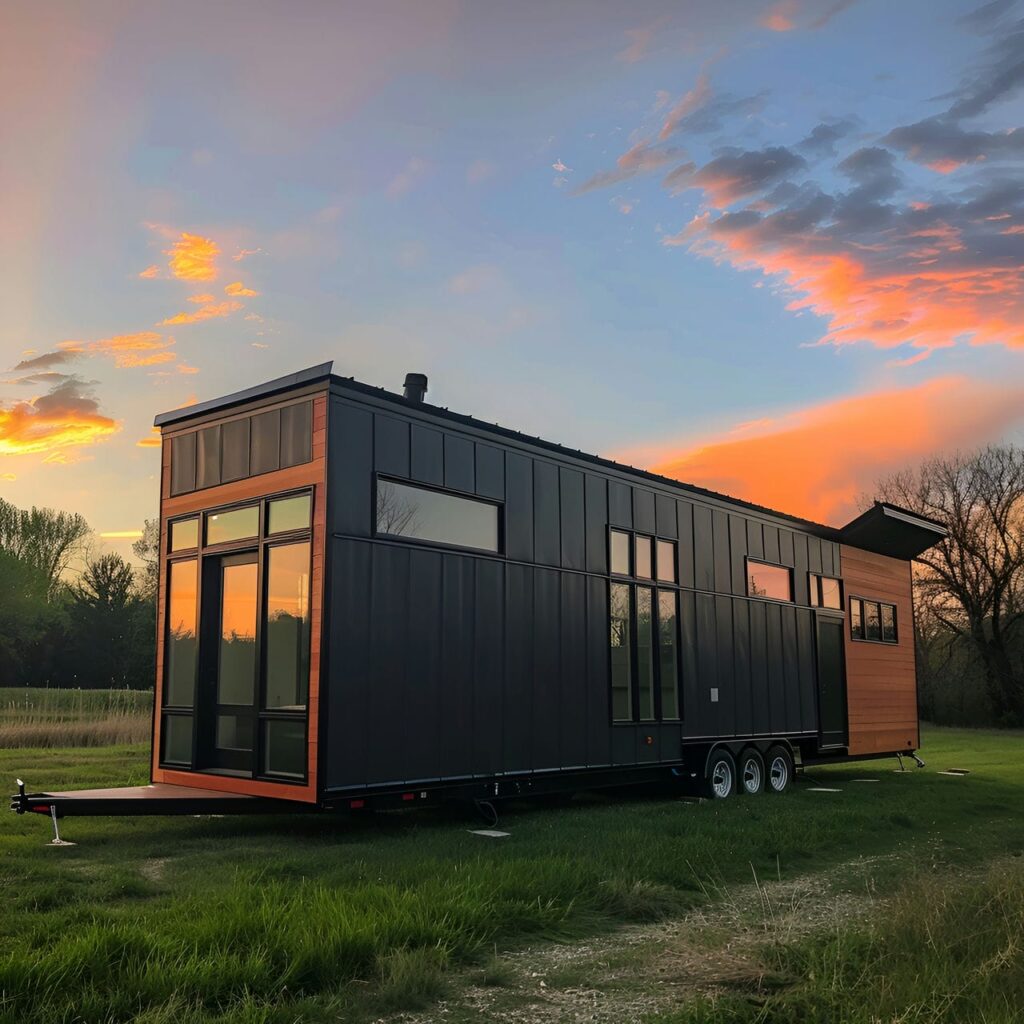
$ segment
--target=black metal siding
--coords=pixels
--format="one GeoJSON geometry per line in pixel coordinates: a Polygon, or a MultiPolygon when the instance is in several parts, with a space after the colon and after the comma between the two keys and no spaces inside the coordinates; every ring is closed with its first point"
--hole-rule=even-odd
{"type": "Polygon", "coordinates": [[[326,790],[565,769],[679,761],[685,739],[816,733],[814,611],[806,606],[806,572],[814,566],[839,564],[835,544],[769,523],[739,507],[734,511],[640,486],[515,445],[504,447],[411,411],[408,415],[333,395],[329,424],[329,547],[331,591],[326,690],[328,734],[321,737],[326,790]],[[681,723],[611,724],[609,675],[607,532],[610,524],[678,542],[681,723]],[[498,557],[373,537],[374,473],[419,481],[502,502],[503,551],[498,557]],[[746,597],[746,555],[793,566],[797,605],[746,597]]]}

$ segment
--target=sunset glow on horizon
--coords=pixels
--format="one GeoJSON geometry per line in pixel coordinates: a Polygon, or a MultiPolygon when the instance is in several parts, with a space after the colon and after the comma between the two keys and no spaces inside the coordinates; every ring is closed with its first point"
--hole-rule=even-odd
{"type": "Polygon", "coordinates": [[[933,455],[1024,435],[1024,0],[917,0],[881,9],[865,0],[756,0],[744,6],[655,0],[628,6],[412,4],[280,6],[115,3],[14,5],[0,35],[0,139],[17,160],[0,160],[0,236],[11,259],[0,282],[0,496],[20,506],[45,505],[82,512],[104,541],[124,555],[157,505],[160,441],[152,416],[333,359],[334,372],[399,392],[406,371],[428,373],[430,402],[814,520],[841,525],[881,478],[933,455]]]}

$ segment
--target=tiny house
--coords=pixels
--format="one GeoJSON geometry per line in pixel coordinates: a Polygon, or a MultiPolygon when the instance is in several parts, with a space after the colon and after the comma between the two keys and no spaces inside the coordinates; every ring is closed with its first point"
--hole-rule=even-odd
{"type": "MultiPolygon", "coordinates": [[[[456,797],[487,801],[518,794],[677,778],[694,781],[715,796],[786,789],[796,764],[913,754],[919,745],[910,560],[945,535],[941,525],[887,504],[878,504],[841,528],[820,525],[566,448],[427,403],[425,377],[410,373],[402,395],[334,375],[327,363],[236,394],[161,414],[160,585],[151,788],[166,794],[189,792],[318,810],[456,797]]],[[[59,813],[39,794],[22,798],[22,809],[59,813]]]]}

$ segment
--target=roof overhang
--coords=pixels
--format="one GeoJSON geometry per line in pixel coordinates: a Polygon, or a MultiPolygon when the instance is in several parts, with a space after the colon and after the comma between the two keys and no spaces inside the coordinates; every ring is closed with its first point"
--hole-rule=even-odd
{"type": "Polygon", "coordinates": [[[157,415],[154,420],[155,427],[162,427],[200,415],[225,409],[235,405],[267,397],[321,380],[330,378],[333,362],[326,362],[262,384],[212,400],[191,405],[157,415]]]}
{"type": "Polygon", "coordinates": [[[876,502],[872,507],[842,528],[839,535],[842,543],[899,559],[912,560],[948,535],[946,527],[935,521],[885,502],[876,502]]]}

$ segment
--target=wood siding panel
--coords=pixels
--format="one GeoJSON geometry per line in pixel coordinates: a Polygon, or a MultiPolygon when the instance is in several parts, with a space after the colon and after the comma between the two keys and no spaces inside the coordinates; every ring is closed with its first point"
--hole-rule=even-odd
{"type": "Polygon", "coordinates": [[[899,642],[895,645],[851,640],[848,621],[845,634],[849,728],[849,750],[852,755],[916,749],[919,743],[910,563],[843,545],[840,554],[848,614],[850,598],[870,599],[896,604],[899,642]]]}

